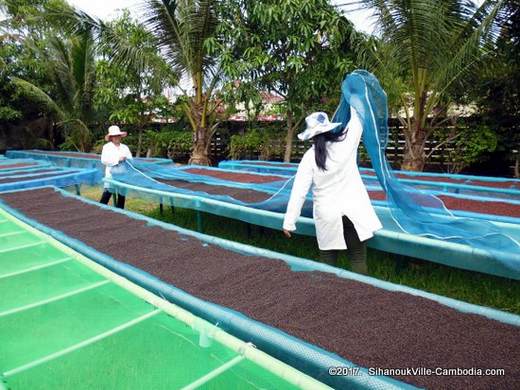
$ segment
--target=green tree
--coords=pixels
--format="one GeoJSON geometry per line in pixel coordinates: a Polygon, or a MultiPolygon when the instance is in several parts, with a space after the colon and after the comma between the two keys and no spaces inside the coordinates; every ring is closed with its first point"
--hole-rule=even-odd
{"type": "MultiPolygon", "coordinates": [[[[498,133],[498,150],[504,163],[513,162],[515,177],[520,177],[520,155],[518,151],[520,144],[520,134],[518,125],[520,118],[520,11],[517,0],[508,0],[505,4],[504,12],[501,19],[499,36],[496,43],[496,48],[483,66],[482,71],[477,73],[472,81],[469,96],[478,106],[482,121],[498,133]]],[[[504,174],[498,171],[497,174],[504,174]]]]}
{"type": "Polygon", "coordinates": [[[143,151],[143,130],[153,117],[159,114],[170,114],[171,105],[162,93],[165,88],[171,88],[177,84],[178,78],[171,68],[158,53],[155,44],[155,40],[152,34],[131,18],[129,12],[125,11],[121,17],[114,21],[107,24],[106,28],[110,29],[111,33],[101,37],[102,58],[97,65],[97,71],[98,85],[95,98],[96,104],[99,109],[110,110],[109,120],[134,126],[138,134],[138,140],[136,154],[138,158],[143,151]],[[118,50],[122,45],[140,50],[148,59],[142,64],[138,62],[123,63],[110,61],[111,57],[118,54],[118,50]]]}
{"type": "Polygon", "coordinates": [[[41,18],[41,14],[49,5],[60,12],[65,12],[71,8],[63,1],[57,0],[46,1],[26,0],[24,1],[2,1],[2,8],[8,15],[6,26],[12,36],[16,36],[17,41],[33,58],[38,64],[42,77],[38,80],[15,73],[9,75],[10,81],[16,89],[16,93],[36,104],[46,113],[52,116],[56,127],[62,131],[67,143],[82,151],[90,150],[91,136],[88,124],[94,117],[93,101],[95,81],[95,65],[94,36],[88,28],[71,35],[66,35],[57,17],[41,18]]]}
{"type": "Polygon", "coordinates": [[[495,151],[497,144],[497,133],[485,125],[473,125],[468,127],[463,124],[462,126],[455,126],[447,132],[445,129],[437,129],[431,137],[437,141],[436,147],[429,150],[429,155],[432,155],[437,148],[448,143],[450,147],[446,149],[447,157],[447,171],[450,173],[459,173],[464,169],[477,162],[481,162],[486,158],[488,153],[495,151]]]}
{"type": "Polygon", "coordinates": [[[48,93],[38,86],[29,81],[18,78],[13,79],[14,84],[18,87],[20,92],[30,100],[41,105],[45,110],[53,115],[55,119],[55,125],[64,132],[67,143],[73,145],[78,151],[90,151],[92,139],[88,124],[93,119],[94,113],[93,101],[95,82],[95,62],[93,36],[86,30],[83,34],[64,39],[60,36],[52,36],[46,40],[46,49],[35,48],[35,52],[42,61],[48,78],[52,81],[53,89],[48,93]]]}
{"type": "Polygon", "coordinates": [[[19,47],[12,42],[9,42],[7,36],[2,36],[0,39],[0,122],[12,121],[21,118],[22,114],[22,108],[13,101],[17,98],[16,88],[10,81],[11,74],[15,72],[15,65],[13,63],[14,57],[17,57],[20,53],[19,47]]]}
{"type": "MultiPolygon", "coordinates": [[[[36,14],[41,11],[48,0],[24,0],[12,1],[0,0],[0,11],[5,18],[0,24],[0,132],[7,136],[10,129],[20,133],[18,138],[22,144],[31,145],[30,139],[38,143],[36,131],[33,135],[31,129],[36,128],[44,131],[52,129],[51,120],[47,118],[46,113],[36,107],[24,96],[13,82],[13,78],[21,78],[48,90],[52,89],[52,83],[47,77],[43,63],[35,54],[33,46],[44,47],[44,38],[47,32],[53,28],[52,23],[37,23],[34,19],[36,14]]],[[[54,141],[51,130],[47,135],[50,143],[54,141]]],[[[58,0],[51,0],[57,6],[65,4],[58,0]]]]}
{"type": "Polygon", "coordinates": [[[422,170],[425,162],[424,146],[434,130],[442,125],[443,120],[453,99],[453,90],[467,88],[472,73],[491,50],[494,41],[496,29],[495,23],[497,15],[503,7],[503,1],[487,0],[477,9],[471,1],[461,0],[401,0],[397,1],[361,0],[363,4],[373,10],[378,20],[380,42],[372,47],[370,55],[365,57],[367,67],[375,73],[381,80],[385,89],[391,91],[402,113],[406,143],[402,168],[409,170],[422,170]]]}
{"type": "Polygon", "coordinates": [[[190,81],[193,89],[193,93],[185,93],[186,97],[183,103],[184,112],[190,123],[193,133],[193,148],[190,163],[205,165],[209,165],[209,150],[213,127],[211,115],[213,111],[213,94],[221,74],[217,69],[215,55],[211,55],[206,44],[206,40],[214,36],[217,23],[216,6],[217,2],[213,0],[187,0],[169,1],[147,0],[145,26],[156,36],[159,49],[166,53],[166,59],[176,71],[190,81]]]}
{"type": "MultiPolygon", "coordinates": [[[[222,38],[220,47],[222,66],[231,80],[241,80],[240,87],[246,88],[247,84],[253,85],[255,91],[269,91],[283,98],[281,108],[286,119],[286,131],[284,161],[290,161],[293,141],[295,132],[300,126],[305,116],[313,109],[325,109],[326,103],[337,103],[340,92],[340,84],[346,72],[353,68],[351,40],[355,35],[352,25],[331,6],[327,0],[270,0],[261,2],[250,0],[227,0],[222,5],[222,22],[218,30],[222,38]]],[[[243,94],[239,93],[241,99],[245,98],[243,94]]]]}
{"type": "MultiPolygon", "coordinates": [[[[211,135],[215,126],[212,122],[215,102],[212,98],[221,74],[218,70],[215,54],[211,54],[206,41],[213,36],[218,22],[216,12],[217,0],[144,0],[141,24],[153,35],[156,52],[161,55],[174,71],[190,88],[184,90],[184,98],[180,101],[193,132],[193,147],[190,163],[208,165],[210,161],[208,155],[211,135]]],[[[86,26],[96,29],[98,34],[107,36],[108,41],[112,41],[114,50],[113,61],[134,68],[143,68],[147,62],[146,51],[129,44],[124,40],[120,40],[107,25],[83,12],[77,11],[68,15],[62,15],[65,21],[76,29],[86,26]]]]}

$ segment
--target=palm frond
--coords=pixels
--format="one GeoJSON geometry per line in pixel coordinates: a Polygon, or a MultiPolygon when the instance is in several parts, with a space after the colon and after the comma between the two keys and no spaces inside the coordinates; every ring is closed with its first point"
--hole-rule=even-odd
{"type": "Polygon", "coordinates": [[[75,95],[77,90],[77,86],[74,80],[72,72],[73,62],[70,53],[70,48],[71,44],[70,40],[64,40],[56,36],[48,38],[48,43],[46,49],[40,49],[38,54],[41,58],[45,58],[44,64],[48,75],[52,81],[56,92],[55,97],[56,101],[64,111],[73,112],[75,105],[75,95]]]}
{"type": "Polygon", "coordinates": [[[494,24],[503,2],[496,0],[486,0],[478,9],[471,0],[394,0],[390,1],[376,0],[362,0],[365,6],[369,7],[375,11],[380,23],[382,40],[392,47],[394,60],[388,58],[376,68],[383,72],[387,71],[384,67],[397,62],[403,75],[408,71],[417,99],[433,89],[437,97],[443,94],[453,82],[463,78],[478,62],[489,43],[493,40],[494,24]]]}
{"type": "Polygon", "coordinates": [[[191,78],[207,70],[214,65],[214,59],[205,53],[204,41],[213,35],[216,29],[217,21],[215,7],[217,3],[213,0],[180,0],[176,1],[160,0],[147,0],[143,5],[143,12],[145,16],[144,24],[149,31],[153,33],[157,40],[159,47],[165,58],[178,74],[186,74],[191,78]]]}
{"type": "Polygon", "coordinates": [[[59,120],[64,120],[66,117],[66,115],[51,97],[41,89],[35,85],[25,80],[18,78],[13,78],[13,82],[17,87],[19,92],[25,96],[28,99],[36,103],[46,110],[54,115],[59,120]]]}
{"type": "Polygon", "coordinates": [[[148,66],[150,58],[150,54],[148,50],[127,40],[126,37],[119,34],[109,25],[104,23],[100,23],[99,28],[99,48],[101,52],[110,53],[109,60],[112,64],[126,68],[134,69],[138,72],[140,72],[148,66]]]}
{"type": "Polygon", "coordinates": [[[131,66],[141,69],[143,69],[148,61],[147,54],[137,47],[129,42],[122,40],[120,36],[111,29],[109,25],[100,19],[90,15],[86,12],[72,7],[65,9],[51,5],[46,6],[45,18],[54,18],[59,17],[61,21],[63,29],[74,36],[90,36],[91,41],[99,44],[99,51],[110,51],[111,55],[110,61],[116,65],[131,66]]]}
{"type": "MultiPolygon", "coordinates": [[[[441,95],[450,88],[451,84],[471,70],[476,68],[486,57],[492,51],[493,31],[494,25],[496,18],[502,7],[501,2],[495,2],[493,9],[486,8],[488,13],[485,17],[479,16],[479,24],[463,41],[459,41],[460,35],[456,37],[457,41],[453,42],[451,46],[451,56],[442,59],[442,63],[435,75],[433,83],[441,95]]],[[[481,8],[487,5],[484,3],[481,8]]],[[[472,21],[467,22],[472,24],[472,21]]]]}

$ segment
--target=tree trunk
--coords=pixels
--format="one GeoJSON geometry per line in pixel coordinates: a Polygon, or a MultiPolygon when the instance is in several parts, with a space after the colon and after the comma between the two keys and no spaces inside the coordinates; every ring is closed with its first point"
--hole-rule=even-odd
{"type": "Polygon", "coordinates": [[[290,162],[291,160],[292,153],[292,149],[294,133],[295,129],[293,125],[293,117],[291,112],[287,112],[287,132],[285,145],[284,162],[290,162]]]}
{"type": "Polygon", "coordinates": [[[424,150],[427,137],[427,130],[421,127],[419,121],[414,121],[412,124],[412,128],[405,132],[405,149],[401,169],[413,171],[423,171],[425,163],[426,157],[424,150]]]}
{"type": "Polygon", "coordinates": [[[207,121],[207,104],[210,96],[206,96],[203,92],[203,72],[201,71],[193,75],[193,83],[195,90],[195,95],[190,103],[185,106],[185,111],[190,122],[193,132],[193,149],[188,164],[204,165],[207,166],[211,165],[208,153],[211,135],[209,132],[207,121]]]}
{"type": "Polygon", "coordinates": [[[48,118],[46,118],[47,126],[47,133],[49,142],[51,146],[51,150],[55,148],[56,141],[55,143],[54,125],[53,121],[48,118]]]}
{"type": "Polygon", "coordinates": [[[210,141],[208,135],[208,128],[198,128],[194,135],[194,145],[191,157],[190,156],[189,164],[203,165],[208,166],[210,165],[210,160],[208,154],[208,144],[210,141]]]}
{"type": "Polygon", "coordinates": [[[136,157],[140,157],[141,156],[142,142],[142,132],[143,132],[141,127],[139,127],[138,130],[138,141],[136,153],[136,157]]]}

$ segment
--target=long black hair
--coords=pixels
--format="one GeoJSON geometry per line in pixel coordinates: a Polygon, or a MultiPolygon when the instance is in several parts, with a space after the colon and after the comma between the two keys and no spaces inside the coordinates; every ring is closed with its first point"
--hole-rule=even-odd
{"type": "Polygon", "coordinates": [[[347,131],[343,131],[335,132],[330,131],[316,135],[312,139],[314,144],[315,158],[316,165],[321,169],[325,171],[326,170],[327,148],[326,146],[327,142],[340,142],[344,137],[347,131]]]}

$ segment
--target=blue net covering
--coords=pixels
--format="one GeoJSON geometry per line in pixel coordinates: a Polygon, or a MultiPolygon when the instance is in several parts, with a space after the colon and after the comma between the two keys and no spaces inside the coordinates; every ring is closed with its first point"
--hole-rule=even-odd
{"type": "MultiPolygon", "coordinates": [[[[283,214],[285,212],[293,179],[287,180],[283,176],[252,173],[246,173],[247,177],[236,177],[244,172],[205,167],[190,166],[179,168],[166,168],[159,166],[133,164],[127,163],[118,165],[113,171],[113,178],[108,181],[113,191],[129,196],[135,196],[168,205],[211,213],[274,229],[281,229],[283,214]],[[258,199],[241,199],[240,195],[252,191],[263,196],[258,199]]],[[[520,279],[520,253],[513,247],[502,248],[492,251],[475,248],[470,245],[444,241],[412,234],[403,233],[402,229],[385,203],[384,207],[375,206],[376,212],[384,227],[367,245],[376,249],[437,262],[442,264],[516,279],[520,279]]],[[[312,222],[312,200],[309,195],[302,211],[303,218],[297,224],[299,234],[311,235],[315,234],[312,222]]],[[[495,222],[497,230],[520,240],[519,224],[495,222]]]]}
{"type": "MultiPolygon", "coordinates": [[[[495,222],[500,221],[509,223],[520,224],[520,191],[518,190],[491,187],[483,190],[467,190],[448,182],[443,182],[443,174],[435,174],[440,180],[433,182],[422,180],[403,180],[399,176],[399,180],[419,188],[433,195],[440,196],[443,201],[448,200],[447,206],[455,215],[460,216],[491,220],[495,222]],[[513,195],[505,193],[506,191],[519,194],[513,195]],[[504,193],[494,192],[494,190],[504,191],[504,193]]],[[[268,174],[274,174],[280,176],[293,176],[296,172],[298,164],[273,162],[269,161],[227,160],[219,163],[219,168],[238,171],[268,174]]],[[[384,192],[376,176],[363,175],[364,169],[360,169],[362,179],[369,193],[372,204],[386,207],[387,203],[384,192]]],[[[445,175],[448,179],[452,176],[445,175]]]]}
{"type": "MultiPolygon", "coordinates": [[[[247,171],[248,182],[237,181],[241,175],[240,170],[205,167],[186,166],[175,168],[161,166],[145,165],[141,166],[134,162],[131,170],[136,170],[149,178],[153,178],[157,181],[163,180],[163,184],[168,184],[168,187],[162,186],[162,190],[182,193],[186,191],[172,188],[182,183],[170,181],[177,180],[215,186],[214,191],[209,194],[199,187],[197,192],[196,190],[189,193],[211,198],[216,194],[218,195],[217,187],[221,186],[239,188],[266,193],[273,197],[270,201],[257,205],[253,205],[249,202],[235,202],[239,204],[280,212],[285,212],[287,202],[292,186],[292,177],[288,178],[288,174],[281,174],[277,172],[269,174],[247,171]]],[[[501,203],[496,203],[497,199],[479,196],[451,194],[429,190],[424,190],[432,194],[441,196],[453,204],[452,212],[455,216],[476,218],[498,222],[505,222],[509,225],[514,224],[519,226],[520,210],[520,202],[512,200],[501,200],[501,203]],[[462,205],[458,202],[462,200],[462,205]]],[[[386,208],[387,204],[383,190],[377,181],[377,186],[372,184],[366,185],[370,195],[372,204],[386,208]]],[[[117,173],[118,181],[130,184],[138,184],[142,187],[153,188],[154,181],[147,180],[143,182],[138,172],[134,172],[133,179],[117,173]]],[[[312,196],[309,192],[302,214],[306,217],[312,217],[312,196]]],[[[520,228],[518,233],[512,234],[513,237],[520,237],[520,228]]],[[[381,211],[377,209],[378,215],[381,220],[381,211]]],[[[387,222],[385,229],[390,228],[387,222]]],[[[397,231],[402,231],[397,225],[397,231]]],[[[392,220],[392,225],[396,224],[392,220]]],[[[187,186],[183,186],[185,190],[187,186]]]]}
{"type": "MultiPolygon", "coordinates": [[[[500,177],[490,177],[469,175],[410,171],[393,170],[399,180],[424,190],[438,191],[484,197],[488,197],[495,198],[500,200],[505,199],[516,201],[520,201],[520,180],[500,177]]],[[[252,160],[225,160],[218,163],[219,168],[292,176],[296,173],[298,167],[298,163],[285,163],[272,161],[252,160]]],[[[362,167],[360,171],[362,179],[367,186],[379,186],[378,180],[373,169],[362,167]]]]}
{"type": "Polygon", "coordinates": [[[386,95],[375,76],[365,70],[357,70],[347,76],[342,85],[342,96],[340,105],[333,119],[334,122],[341,122],[345,127],[350,119],[350,105],[356,110],[362,119],[364,128],[363,141],[372,162],[373,167],[380,184],[386,193],[390,210],[393,217],[402,230],[408,233],[464,244],[484,249],[491,252],[495,251],[499,248],[516,253],[520,253],[520,243],[508,235],[503,233],[500,228],[489,222],[467,218],[455,217],[438,197],[400,182],[393,173],[386,158],[385,151],[389,135],[388,122],[387,100],[386,95]]]}
{"type": "MultiPolygon", "coordinates": [[[[239,182],[221,178],[202,173],[191,173],[187,169],[167,167],[156,164],[145,164],[135,161],[127,161],[112,168],[112,174],[111,187],[116,189],[120,193],[126,195],[133,190],[139,192],[139,189],[145,188],[165,193],[178,194],[202,197],[263,210],[283,213],[286,209],[293,180],[282,177],[277,180],[264,183],[255,183],[239,182]],[[233,189],[254,191],[258,196],[256,201],[241,200],[241,196],[233,196],[233,189]],[[199,188],[185,185],[184,183],[200,183],[206,188],[199,188]]],[[[312,216],[312,204],[309,200],[304,207],[301,215],[312,216]]],[[[215,172],[224,172],[226,171],[204,167],[195,167],[198,171],[215,172]]]]}
{"type": "MultiPolygon", "coordinates": [[[[449,211],[437,196],[399,182],[391,170],[384,154],[388,135],[386,97],[375,77],[365,71],[357,71],[347,77],[342,86],[342,101],[333,121],[347,123],[351,105],[359,112],[364,124],[364,142],[373,163],[379,185],[386,193],[387,200],[383,207],[377,207],[376,211],[385,228],[377,234],[372,245],[383,250],[431,260],[468,269],[511,277],[520,278],[520,248],[518,244],[520,232],[516,224],[467,218],[449,211]]],[[[281,218],[286,210],[293,179],[284,175],[255,173],[253,180],[241,180],[233,175],[249,173],[214,168],[191,166],[179,168],[164,166],[160,164],[144,164],[136,160],[116,166],[112,171],[112,179],[108,181],[114,191],[127,195],[131,194],[152,199],[168,205],[190,208],[277,229],[281,229],[281,218]],[[235,195],[242,191],[252,191],[257,193],[252,200],[235,195]]],[[[312,217],[312,203],[310,195],[301,213],[305,217],[312,217]]]]}
{"type": "MultiPolygon", "coordinates": [[[[99,154],[67,151],[24,150],[9,150],[5,153],[7,157],[15,159],[35,159],[59,166],[71,168],[98,169],[96,179],[97,182],[101,181],[104,175],[105,166],[101,162],[99,154]]],[[[169,165],[167,164],[172,164],[172,160],[163,158],[136,158],[135,161],[145,164],[148,163],[169,165]]]]}
{"type": "Polygon", "coordinates": [[[5,158],[0,160],[0,172],[23,170],[34,168],[40,168],[52,165],[48,162],[42,161],[38,161],[33,159],[27,158],[15,159],[5,158]]]}
{"type": "MultiPolygon", "coordinates": [[[[96,184],[98,175],[97,169],[81,169],[58,167],[47,164],[41,161],[34,161],[35,164],[31,164],[31,160],[6,159],[13,165],[20,164],[19,161],[24,161],[23,166],[12,169],[0,169],[0,192],[40,187],[50,185],[58,187],[66,187],[85,184],[91,185],[96,184]]],[[[5,168],[10,165],[4,165],[5,168]]]]}

